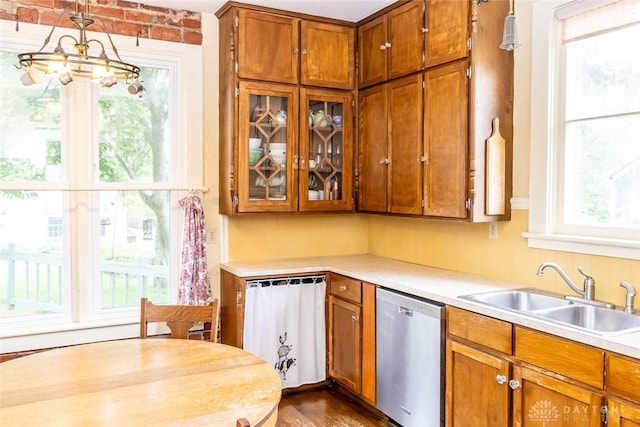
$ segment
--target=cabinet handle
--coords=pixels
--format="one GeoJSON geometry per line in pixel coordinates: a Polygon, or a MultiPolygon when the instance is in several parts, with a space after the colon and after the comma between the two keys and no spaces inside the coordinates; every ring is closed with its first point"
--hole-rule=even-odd
{"type": "Polygon", "coordinates": [[[386,48],[390,48],[391,47],[391,43],[387,42],[385,42],[385,46],[386,48]]]}
{"type": "Polygon", "coordinates": [[[347,290],[347,286],[345,285],[340,285],[339,289],[342,293],[343,292],[347,290]]]}
{"type": "Polygon", "coordinates": [[[422,29],[422,33],[427,33],[428,32],[428,28],[422,28],[421,31],[422,29]]]}
{"type": "Polygon", "coordinates": [[[513,380],[513,379],[509,381],[509,387],[514,390],[518,388],[520,388],[521,385],[519,381],[517,380],[513,380]]]}
{"type": "Polygon", "coordinates": [[[293,167],[294,169],[298,169],[298,165],[300,170],[305,170],[305,160],[304,156],[300,156],[296,155],[294,157],[294,163],[293,167]]]}
{"type": "Polygon", "coordinates": [[[353,315],[352,316],[352,321],[357,322],[359,320],[359,316],[353,315]]]}
{"type": "Polygon", "coordinates": [[[380,50],[385,50],[387,48],[386,45],[387,44],[381,44],[380,46],[380,50]]]}
{"type": "Polygon", "coordinates": [[[302,49],[302,54],[305,55],[307,54],[307,50],[306,49],[302,49]]]}
{"type": "Polygon", "coordinates": [[[382,158],[384,159],[380,159],[379,162],[380,164],[384,164],[386,165],[390,164],[390,160],[387,158],[382,158]]]}
{"type": "Polygon", "coordinates": [[[294,48],[293,52],[294,54],[298,54],[299,53],[299,49],[298,48],[294,48]]]}
{"type": "Polygon", "coordinates": [[[496,378],[497,383],[500,384],[505,384],[507,381],[507,377],[504,375],[497,375],[496,378]]]}

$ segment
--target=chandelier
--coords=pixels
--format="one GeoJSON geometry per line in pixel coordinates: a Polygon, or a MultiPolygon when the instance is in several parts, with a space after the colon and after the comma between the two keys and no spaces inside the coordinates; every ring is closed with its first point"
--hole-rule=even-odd
{"type": "Polygon", "coordinates": [[[89,0],[85,0],[84,9],[80,7],[79,0],[75,0],[75,11],[65,11],[60,14],[42,46],[37,52],[22,53],[18,55],[20,67],[26,69],[26,73],[21,78],[23,85],[29,85],[41,82],[44,78],[43,73],[56,75],[62,85],[66,85],[77,78],[89,78],[104,87],[110,87],[116,84],[119,79],[129,83],[129,92],[133,94],[137,91],[143,89],[138,80],[140,73],[140,67],[122,61],[103,21],[99,18],[94,18],[90,16],[88,4],[89,0]],[[79,32],[77,38],[67,34],[63,35],[58,39],[57,46],[51,51],[44,51],[50,41],[51,37],[65,15],[68,15],[71,22],[79,32]],[[104,44],[100,40],[87,38],[87,30],[97,19],[101,24],[115,58],[109,58],[106,53],[104,44]],[[99,49],[100,53],[96,56],[89,53],[90,48],[99,49]],[[63,42],[67,49],[63,48],[63,42]]]}

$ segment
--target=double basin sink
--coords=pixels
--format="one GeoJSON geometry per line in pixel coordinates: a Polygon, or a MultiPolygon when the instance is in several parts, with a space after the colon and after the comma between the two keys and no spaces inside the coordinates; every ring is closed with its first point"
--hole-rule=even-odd
{"type": "Polygon", "coordinates": [[[460,298],[511,311],[600,335],[614,336],[640,331],[640,316],[635,315],[612,309],[566,299],[562,296],[531,288],[488,292],[461,296],[460,298]]]}

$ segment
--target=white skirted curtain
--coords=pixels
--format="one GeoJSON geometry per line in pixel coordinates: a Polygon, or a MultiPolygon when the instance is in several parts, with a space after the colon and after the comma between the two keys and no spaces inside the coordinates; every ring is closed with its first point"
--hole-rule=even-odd
{"type": "Polygon", "coordinates": [[[326,380],[325,363],[326,359],[325,322],[325,292],[326,284],[323,276],[318,276],[307,283],[286,284],[276,283],[272,286],[266,280],[247,284],[245,303],[245,314],[243,336],[243,348],[271,363],[281,376],[282,388],[296,387],[305,384],[311,384],[326,380]]]}
{"type": "Polygon", "coordinates": [[[184,223],[181,272],[177,300],[178,304],[193,305],[208,305],[212,299],[211,288],[207,265],[206,240],[206,231],[204,213],[201,200],[197,195],[191,194],[179,201],[184,213],[184,223]]]}

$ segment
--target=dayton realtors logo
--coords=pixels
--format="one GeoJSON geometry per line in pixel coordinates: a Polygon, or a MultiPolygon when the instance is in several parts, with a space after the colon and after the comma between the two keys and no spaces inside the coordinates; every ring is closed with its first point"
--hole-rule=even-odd
{"type": "Polygon", "coordinates": [[[552,422],[560,420],[560,414],[557,407],[548,400],[538,401],[533,405],[529,408],[528,414],[528,418],[532,421],[542,422],[542,427],[545,427],[547,422],[552,422]]]}
{"type": "Polygon", "coordinates": [[[563,425],[566,423],[589,423],[594,417],[598,417],[602,409],[598,406],[582,405],[574,405],[576,406],[565,405],[560,408],[548,400],[538,400],[528,409],[528,419],[533,422],[540,422],[542,427],[546,427],[550,423],[561,423],[556,425],[563,425]]]}

